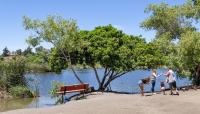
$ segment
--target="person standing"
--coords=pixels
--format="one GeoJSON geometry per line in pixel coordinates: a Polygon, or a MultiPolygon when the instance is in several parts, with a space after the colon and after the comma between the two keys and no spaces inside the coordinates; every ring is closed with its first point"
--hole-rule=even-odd
{"type": "Polygon", "coordinates": [[[169,83],[170,92],[172,92],[169,94],[173,95],[173,89],[177,90],[176,91],[176,94],[179,95],[179,94],[176,84],[176,80],[175,75],[172,69],[173,68],[169,68],[166,74],[164,74],[167,78],[167,83],[169,83]]]}
{"type": "Polygon", "coordinates": [[[152,85],[151,90],[152,94],[156,94],[154,89],[155,87],[156,81],[157,73],[156,69],[152,69],[152,73],[150,77],[151,79],[151,83],[152,85]]]}

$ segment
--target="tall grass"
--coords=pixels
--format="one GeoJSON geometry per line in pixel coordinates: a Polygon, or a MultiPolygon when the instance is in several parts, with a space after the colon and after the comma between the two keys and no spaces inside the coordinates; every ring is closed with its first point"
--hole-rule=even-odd
{"type": "Polygon", "coordinates": [[[8,92],[13,91],[10,93],[14,95],[18,95],[18,93],[22,93],[22,95],[24,91],[20,91],[26,89],[26,93],[28,88],[26,88],[27,84],[27,82],[25,77],[26,67],[27,69],[25,61],[23,57],[14,57],[12,58],[7,58],[3,60],[0,61],[0,88],[8,92]]]}

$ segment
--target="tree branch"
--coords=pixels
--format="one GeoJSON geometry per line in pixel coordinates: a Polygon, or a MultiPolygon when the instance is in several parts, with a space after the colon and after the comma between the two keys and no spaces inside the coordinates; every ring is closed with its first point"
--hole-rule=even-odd
{"type": "Polygon", "coordinates": [[[106,88],[111,82],[117,78],[118,78],[129,72],[130,71],[125,71],[127,72],[117,73],[116,72],[115,76],[113,75],[114,76],[110,76],[110,77],[106,83],[105,83],[104,87],[106,88]],[[117,74],[119,75],[116,75],[117,74]]]}
{"type": "Polygon", "coordinates": [[[65,59],[68,63],[72,70],[74,74],[74,75],[79,82],[82,83],[84,82],[79,78],[79,77],[74,69],[72,64],[71,63],[71,59],[68,51],[69,61],[67,57],[67,55],[63,52],[64,51],[60,49],[62,53],[65,58],[65,59]]]}
{"type": "Polygon", "coordinates": [[[93,70],[94,70],[97,81],[100,87],[101,84],[97,70],[95,67],[95,65],[92,65],[93,70]]]}

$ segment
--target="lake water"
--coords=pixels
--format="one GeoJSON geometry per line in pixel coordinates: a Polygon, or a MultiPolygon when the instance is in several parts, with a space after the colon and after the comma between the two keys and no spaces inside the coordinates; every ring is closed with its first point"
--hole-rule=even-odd
{"type": "MultiPolygon", "coordinates": [[[[61,74],[49,73],[29,74],[26,75],[27,79],[30,80],[36,80],[34,81],[29,81],[29,84],[30,88],[34,89],[36,84],[37,85],[39,89],[40,97],[36,99],[15,99],[7,101],[8,100],[1,100],[0,105],[0,111],[13,110],[13,109],[24,108],[34,108],[45,107],[54,106],[55,104],[56,99],[52,99],[48,93],[51,88],[51,85],[52,81],[57,81],[62,82],[66,85],[76,84],[79,83],[74,76],[72,71],[70,70],[64,70],[61,74]]],[[[149,76],[150,76],[151,72],[150,70],[137,70],[128,73],[121,77],[115,80],[111,83],[111,88],[113,91],[124,92],[135,93],[139,92],[138,81],[143,78],[149,76]]],[[[94,73],[94,71],[90,69],[85,69],[87,70],[78,70],[77,72],[80,77],[84,83],[89,83],[89,85],[95,87],[93,88],[97,88],[97,82],[94,73]]],[[[180,86],[189,85],[191,82],[186,78],[181,78],[183,79],[178,78],[177,81],[177,85],[180,86]]],[[[159,90],[160,81],[165,81],[165,77],[164,76],[160,76],[159,78],[158,76],[156,83],[155,90],[159,91],[159,90]]],[[[98,69],[101,78],[102,78],[104,71],[104,69],[98,69]]],[[[150,84],[145,86],[145,91],[149,91],[151,86],[150,84]]],[[[166,71],[165,69],[158,69],[158,74],[160,74],[166,71]]],[[[168,84],[166,84],[166,87],[168,87],[168,84]]],[[[70,96],[69,94],[67,97],[70,96]]]]}

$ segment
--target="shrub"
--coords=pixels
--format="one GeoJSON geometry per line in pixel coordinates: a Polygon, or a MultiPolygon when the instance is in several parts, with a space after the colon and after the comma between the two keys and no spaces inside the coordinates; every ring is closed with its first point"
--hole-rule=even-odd
{"type": "Polygon", "coordinates": [[[58,92],[61,86],[65,85],[64,84],[60,82],[54,81],[52,81],[52,87],[50,91],[49,90],[49,94],[53,97],[58,97],[58,94],[55,93],[58,92]]]}
{"type": "Polygon", "coordinates": [[[25,86],[26,84],[26,80],[24,76],[24,75],[26,68],[25,62],[23,58],[19,58],[11,59],[13,58],[8,58],[4,61],[1,61],[0,64],[0,80],[5,84],[3,84],[6,88],[7,89],[12,88],[10,87],[20,86],[18,85],[25,86]]]}
{"type": "Polygon", "coordinates": [[[33,94],[30,90],[30,89],[24,86],[14,86],[16,87],[12,87],[9,89],[9,93],[14,97],[21,98],[33,97],[33,94]]]}

